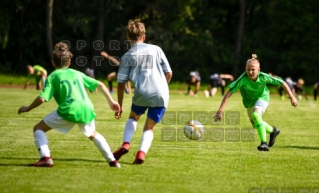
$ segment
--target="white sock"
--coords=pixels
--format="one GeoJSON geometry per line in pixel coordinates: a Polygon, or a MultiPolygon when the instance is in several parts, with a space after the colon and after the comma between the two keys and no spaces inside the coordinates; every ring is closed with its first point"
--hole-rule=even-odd
{"type": "Polygon", "coordinates": [[[48,141],[44,131],[40,130],[36,130],[34,133],[35,143],[39,153],[40,157],[50,157],[50,151],[48,145],[48,141]]]}
{"type": "Polygon", "coordinates": [[[146,153],[144,154],[146,154],[150,147],[152,142],[153,138],[154,135],[152,130],[145,130],[143,133],[142,139],[139,151],[142,151],[146,153]]]}
{"type": "Polygon", "coordinates": [[[133,119],[128,119],[126,123],[124,132],[123,137],[123,142],[129,142],[130,144],[133,135],[136,130],[137,125],[137,121],[136,121],[133,119]]]}
{"type": "Polygon", "coordinates": [[[45,84],[46,79],[43,75],[41,79],[42,79],[42,82],[44,88],[45,84]]]}
{"type": "Polygon", "coordinates": [[[92,139],[95,144],[98,148],[102,154],[103,156],[108,162],[115,161],[115,159],[112,152],[111,151],[111,150],[106,140],[101,134],[97,133],[93,139],[92,139]]]}

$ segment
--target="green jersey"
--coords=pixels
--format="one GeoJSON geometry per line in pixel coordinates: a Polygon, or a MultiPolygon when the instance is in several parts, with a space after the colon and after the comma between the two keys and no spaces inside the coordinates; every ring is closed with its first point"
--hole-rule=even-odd
{"type": "Polygon", "coordinates": [[[35,65],[33,66],[34,72],[32,75],[30,73],[28,76],[29,79],[30,77],[31,76],[35,77],[42,76],[41,71],[45,71],[46,73],[46,71],[42,66],[38,65],[35,65]]]}
{"type": "Polygon", "coordinates": [[[53,96],[58,105],[57,114],[63,119],[71,122],[80,123],[90,123],[96,116],[93,105],[87,94],[85,87],[92,91],[96,89],[98,85],[98,81],[88,76],[81,72],[68,68],[63,68],[61,69],[57,69],[48,76],[47,81],[44,88],[39,96],[47,101],[49,101],[53,96]]]}
{"type": "Polygon", "coordinates": [[[257,76],[257,80],[255,81],[250,80],[245,71],[238,79],[231,83],[228,87],[230,91],[232,94],[236,92],[239,89],[241,93],[242,97],[242,101],[245,108],[249,108],[253,107],[257,100],[262,100],[268,102],[269,102],[269,91],[267,87],[267,84],[271,84],[280,86],[284,83],[282,79],[275,78],[265,73],[261,72],[259,72],[257,76]]]}

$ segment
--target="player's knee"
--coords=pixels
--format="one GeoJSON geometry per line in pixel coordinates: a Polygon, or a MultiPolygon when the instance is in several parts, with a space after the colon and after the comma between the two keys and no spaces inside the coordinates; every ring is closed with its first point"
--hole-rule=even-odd
{"type": "Polygon", "coordinates": [[[261,114],[257,112],[253,112],[251,115],[252,119],[254,124],[260,124],[258,123],[262,122],[261,114]]]}
{"type": "Polygon", "coordinates": [[[97,131],[92,132],[94,133],[88,138],[91,140],[93,140],[96,135],[98,134],[97,131]]]}

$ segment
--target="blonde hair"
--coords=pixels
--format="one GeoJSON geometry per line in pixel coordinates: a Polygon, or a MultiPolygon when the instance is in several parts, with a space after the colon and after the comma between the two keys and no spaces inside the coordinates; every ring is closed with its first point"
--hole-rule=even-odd
{"type": "Polygon", "coordinates": [[[55,66],[57,67],[61,67],[68,66],[70,65],[71,57],[72,59],[73,55],[69,50],[69,48],[67,44],[62,42],[56,43],[54,47],[55,49],[52,54],[52,58],[55,66]]]}
{"type": "Polygon", "coordinates": [[[252,58],[247,60],[246,65],[252,63],[259,63],[259,61],[257,59],[257,55],[256,54],[252,54],[252,58]]]}
{"type": "Polygon", "coordinates": [[[136,19],[132,20],[129,20],[128,23],[126,31],[127,37],[131,40],[136,41],[140,39],[141,39],[142,36],[145,35],[146,31],[145,28],[144,23],[141,22],[140,19],[136,19]]]}

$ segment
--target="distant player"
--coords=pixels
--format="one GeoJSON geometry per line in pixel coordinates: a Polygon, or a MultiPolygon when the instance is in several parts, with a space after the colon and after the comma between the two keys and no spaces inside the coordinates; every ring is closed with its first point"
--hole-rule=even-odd
{"type": "MultiPolygon", "coordinates": [[[[94,79],[95,79],[94,70],[95,69],[92,69],[88,67],[87,67],[84,72],[86,75],[94,79]]],[[[95,91],[96,92],[99,90],[96,88],[95,91]]],[[[90,92],[94,92],[92,91],[90,90],[90,92]]]]}
{"type": "Polygon", "coordinates": [[[305,92],[303,88],[304,83],[305,83],[303,79],[301,78],[299,78],[294,86],[295,93],[298,100],[301,100],[303,95],[305,99],[308,100],[307,94],[305,92]]]}
{"type": "Polygon", "coordinates": [[[233,82],[228,86],[229,90],[225,95],[222,101],[219,109],[213,118],[215,122],[220,121],[223,115],[224,110],[228,101],[232,94],[239,90],[242,96],[243,100],[243,104],[247,111],[247,113],[252,125],[257,131],[261,141],[261,144],[256,148],[260,151],[269,151],[269,147],[273,147],[276,137],[280,134],[280,130],[275,127],[270,126],[269,124],[262,120],[262,116],[268,106],[270,97],[268,87],[267,89],[267,84],[281,85],[289,96],[291,101],[292,106],[297,107],[298,101],[294,96],[286,82],[285,83],[282,79],[278,79],[260,71],[260,62],[256,59],[257,55],[253,54],[251,59],[248,60],[246,64],[246,71],[238,79],[233,82]],[[270,137],[268,146],[266,140],[266,133],[270,133],[270,137]]]}
{"type": "MultiPolygon", "coordinates": [[[[296,82],[295,82],[291,79],[292,78],[288,76],[288,78],[287,76],[284,80],[291,91],[292,91],[293,95],[295,95],[296,94],[295,89],[296,82]]],[[[281,99],[284,100],[285,100],[285,96],[283,94],[284,88],[281,86],[278,87],[278,92],[281,99]]]]}
{"type": "Polygon", "coordinates": [[[36,84],[36,89],[38,90],[42,89],[45,84],[45,83],[47,76],[47,72],[42,66],[38,65],[30,66],[32,65],[27,65],[28,77],[27,82],[26,80],[24,88],[25,90],[30,83],[30,78],[33,77],[35,78],[36,84]],[[42,80],[42,85],[41,83],[42,80]]]}
{"type": "MultiPolygon", "coordinates": [[[[109,87],[110,93],[113,93],[113,80],[116,80],[119,68],[120,63],[116,58],[109,55],[104,51],[103,52],[102,50],[101,55],[112,62],[113,71],[107,75],[107,79],[109,87]]],[[[125,91],[127,94],[131,94],[131,86],[130,81],[127,81],[125,91]]]]}
{"type": "Polygon", "coordinates": [[[313,91],[314,101],[318,100],[317,99],[319,85],[319,81],[314,84],[314,89],[313,91]]]}
{"type": "MultiPolygon", "coordinates": [[[[168,105],[169,99],[169,91],[168,84],[171,80],[172,74],[171,68],[165,55],[161,48],[155,45],[144,43],[146,36],[146,32],[144,24],[137,19],[129,21],[126,30],[126,37],[131,43],[131,49],[126,52],[121,59],[120,67],[117,78],[118,86],[118,100],[122,110],[123,110],[123,100],[125,84],[128,80],[132,81],[135,86],[135,90],[132,99],[131,109],[128,120],[126,122],[123,135],[122,146],[118,150],[113,153],[115,158],[118,160],[129,151],[132,138],[136,130],[139,119],[147,110],[147,117],[144,124],[142,137],[139,149],[135,157],[133,164],[143,164],[145,160],[145,157],[152,143],[154,135],[154,131],[156,124],[160,122],[168,105]]],[[[122,111],[115,114],[115,118],[121,118],[122,111]]]]}
{"type": "Polygon", "coordinates": [[[111,109],[115,111],[119,111],[120,107],[118,103],[113,100],[108,90],[103,83],[87,76],[84,73],[68,68],[71,63],[72,54],[69,50],[67,44],[61,42],[56,44],[52,56],[52,63],[56,70],[50,74],[47,80],[47,83],[39,96],[28,106],[22,106],[18,111],[19,115],[21,113],[28,112],[54,97],[58,105],[58,108],[49,114],[42,120],[33,127],[34,133],[35,143],[41,157],[39,161],[31,164],[29,166],[46,167],[53,167],[53,161],[51,156],[47,138],[45,133],[53,129],[65,134],[77,125],[86,136],[93,141],[111,167],[120,167],[120,165],[115,159],[108,144],[103,136],[96,131],[95,126],[95,118],[96,116],[93,105],[86,92],[85,89],[93,90],[98,87],[106,99],[111,109]]]}
{"type": "Polygon", "coordinates": [[[221,87],[221,93],[223,97],[224,95],[225,86],[226,84],[225,79],[230,79],[228,80],[233,81],[234,79],[232,75],[228,74],[223,74],[213,73],[209,78],[209,89],[204,91],[206,97],[208,98],[210,96],[214,97],[217,91],[217,88],[220,87],[221,87]]]}
{"type": "Polygon", "coordinates": [[[196,96],[198,91],[199,91],[201,83],[201,77],[198,71],[191,71],[185,82],[181,85],[179,93],[182,94],[182,90],[183,90],[185,85],[187,84],[187,93],[184,95],[189,95],[189,93],[192,97],[193,95],[196,96]],[[194,86],[194,88],[193,92],[191,92],[191,86],[194,86]]]}

